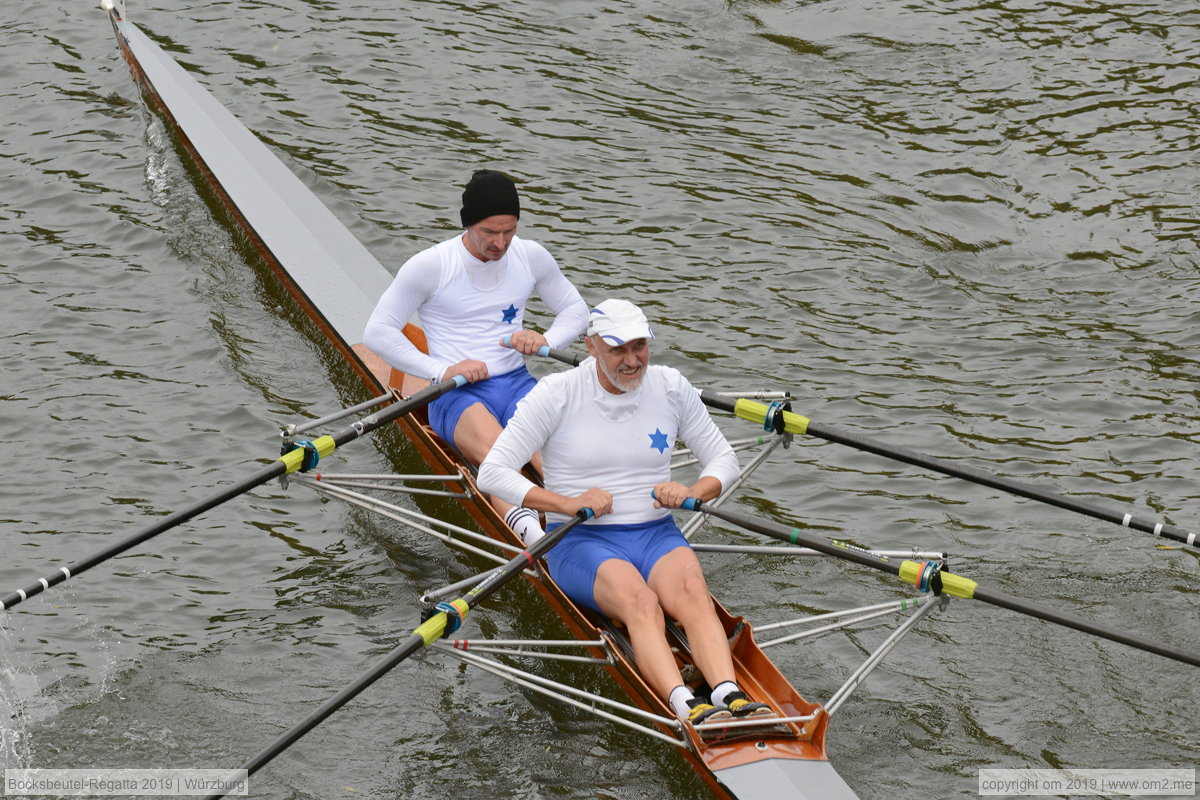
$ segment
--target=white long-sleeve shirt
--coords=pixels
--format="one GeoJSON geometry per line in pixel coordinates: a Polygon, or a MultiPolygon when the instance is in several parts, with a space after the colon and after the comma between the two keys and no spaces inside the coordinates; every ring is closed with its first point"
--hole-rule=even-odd
{"type": "Polygon", "coordinates": [[[562,348],[573,342],[587,324],[588,308],[577,290],[562,273],[554,257],[540,244],[514,236],[504,256],[496,261],[481,261],[470,254],[459,235],[414,255],[402,266],[381,298],[364,329],[363,342],[393,367],[415,376],[439,381],[447,368],[469,358],[485,362],[490,376],[502,374],[522,366],[522,354],[499,343],[503,337],[522,329],[526,303],[534,292],[557,317],[544,335],[552,348],[562,348]],[[429,344],[429,355],[420,352],[403,333],[403,327],[418,312],[429,344]]]}
{"type": "MultiPolygon", "coordinates": [[[[670,478],[671,453],[677,439],[686,442],[703,465],[702,476],[713,476],[726,487],[739,475],[736,455],[709,415],[691,384],[676,369],[651,364],[638,390],[617,394],[609,393],[600,385],[595,361],[590,357],[577,368],[545,377],[519,402],[517,410],[478,470],[478,488],[519,506],[534,484],[519,472],[535,452],[541,450],[545,489],[573,498],[596,486],[613,494],[613,512],[592,522],[599,525],[649,522],[670,514],[669,508],[655,509],[651,489],[670,478]]],[[[549,520],[562,521],[570,517],[548,512],[549,520]]]]}

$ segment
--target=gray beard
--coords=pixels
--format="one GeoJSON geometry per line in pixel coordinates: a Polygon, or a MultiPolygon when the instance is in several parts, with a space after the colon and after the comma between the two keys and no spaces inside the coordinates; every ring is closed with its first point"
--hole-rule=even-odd
{"type": "Polygon", "coordinates": [[[597,363],[602,373],[610,382],[614,386],[624,392],[634,391],[638,389],[645,375],[645,368],[641,370],[636,378],[632,380],[621,375],[615,371],[610,371],[606,362],[597,357],[597,363]]]}

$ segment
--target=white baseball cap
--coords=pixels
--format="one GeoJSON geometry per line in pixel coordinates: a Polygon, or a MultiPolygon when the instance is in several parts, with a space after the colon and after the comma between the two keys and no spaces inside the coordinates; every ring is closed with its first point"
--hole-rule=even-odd
{"type": "Polygon", "coordinates": [[[589,336],[598,335],[612,346],[618,346],[635,339],[644,338],[654,338],[646,317],[637,306],[628,301],[620,299],[609,299],[600,303],[591,310],[587,332],[589,336]]]}

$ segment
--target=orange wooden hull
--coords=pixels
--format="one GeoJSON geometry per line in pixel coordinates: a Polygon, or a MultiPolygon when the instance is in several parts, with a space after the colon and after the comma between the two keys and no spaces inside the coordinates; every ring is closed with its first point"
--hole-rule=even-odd
{"type": "MultiPolygon", "coordinates": [[[[714,598],[718,615],[730,640],[737,680],[750,697],[770,703],[784,717],[816,715],[810,723],[780,725],[768,735],[759,734],[714,740],[703,738],[688,728],[689,747],[683,751],[714,791],[723,796],[732,797],[716,776],[721,770],[766,759],[826,760],[825,735],[828,719],[821,707],[802,698],[755,642],[751,626],[744,618],[733,616],[714,598]]],[[[474,485],[469,467],[430,428],[423,412],[417,412],[397,421],[431,469],[441,474],[467,473],[471,497],[464,501],[467,510],[482,530],[495,539],[516,545],[520,542],[474,485]]],[[[581,609],[568,598],[543,569],[533,583],[549,607],[560,616],[574,636],[583,640],[600,640],[607,626],[591,612],[581,609]]],[[[662,699],[643,681],[628,652],[618,650],[616,660],[607,670],[634,704],[647,711],[667,717],[673,714],[662,699]]],[[[406,397],[427,384],[391,369],[387,377],[388,386],[406,397]]],[[[690,662],[685,641],[676,639],[673,643],[681,669],[686,673],[690,662]]],[[[404,332],[424,351],[424,333],[410,324],[404,332]]]]}

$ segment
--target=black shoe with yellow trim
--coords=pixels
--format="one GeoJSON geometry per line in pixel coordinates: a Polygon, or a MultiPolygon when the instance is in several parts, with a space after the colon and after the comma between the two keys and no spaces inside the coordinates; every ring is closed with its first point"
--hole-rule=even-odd
{"type": "Polygon", "coordinates": [[[725,698],[726,707],[733,717],[739,719],[753,718],[767,716],[774,716],[775,712],[765,703],[750,701],[743,692],[735,691],[728,694],[725,698]]]}
{"type": "Polygon", "coordinates": [[[687,719],[688,724],[696,725],[707,722],[715,722],[730,719],[734,716],[728,707],[717,707],[699,698],[693,698],[687,701],[690,710],[687,719]]]}

